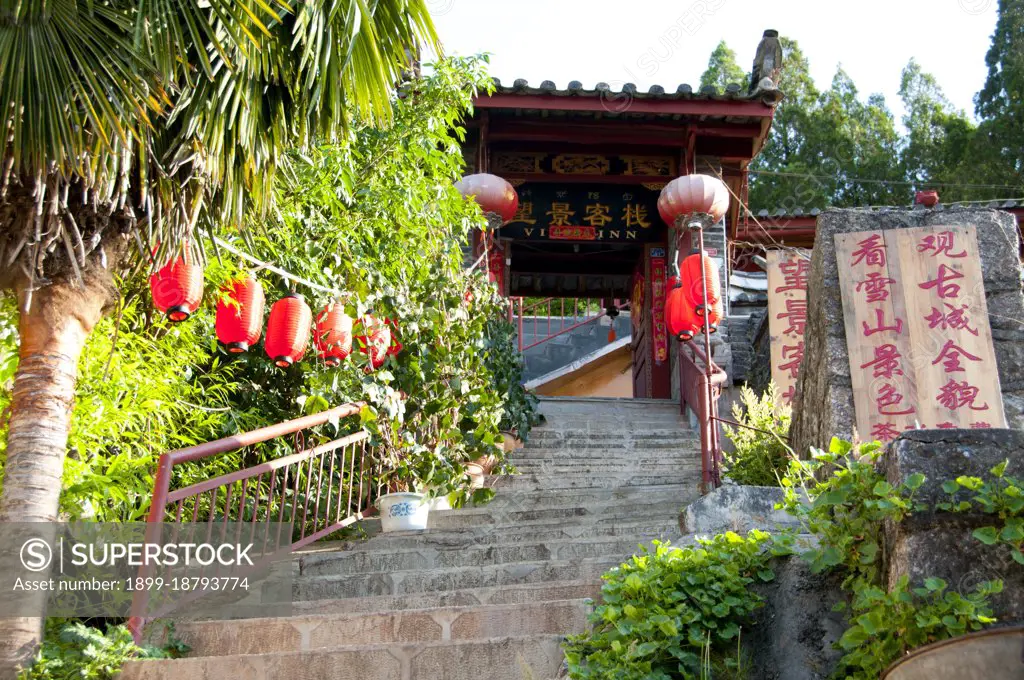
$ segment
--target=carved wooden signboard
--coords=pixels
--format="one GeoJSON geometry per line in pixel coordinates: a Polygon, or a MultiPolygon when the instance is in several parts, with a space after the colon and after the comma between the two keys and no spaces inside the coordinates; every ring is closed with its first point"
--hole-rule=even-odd
{"type": "Polygon", "coordinates": [[[541,182],[526,182],[517,188],[520,200],[516,215],[498,232],[502,237],[520,240],[559,241],[603,241],[644,243],[664,238],[664,223],[659,216],[657,203],[660,192],[641,185],[602,184],[593,186],[580,184],[557,184],[541,182]]]}
{"type": "Polygon", "coordinates": [[[807,286],[810,263],[810,252],[797,250],[774,250],[767,253],[768,271],[768,315],[771,357],[771,376],[778,390],[780,402],[777,406],[791,406],[794,398],[796,381],[804,352],[804,338],[807,314],[807,286]]]}
{"type": "Polygon", "coordinates": [[[863,439],[891,440],[904,430],[918,428],[974,428],[1005,427],[1005,418],[984,290],[976,233],[974,227],[937,227],[849,233],[835,236],[858,434],[863,439]]]}

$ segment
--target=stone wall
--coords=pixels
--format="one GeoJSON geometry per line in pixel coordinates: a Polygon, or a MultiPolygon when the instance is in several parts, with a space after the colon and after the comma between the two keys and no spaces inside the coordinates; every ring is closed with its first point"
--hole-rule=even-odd
{"type": "Polygon", "coordinates": [[[854,406],[834,239],[836,233],[920,227],[974,225],[977,229],[987,301],[1007,419],[1012,428],[1024,429],[1024,299],[1021,294],[1019,246],[1015,220],[1010,214],[988,209],[954,209],[938,212],[923,210],[906,211],[830,210],[819,216],[809,278],[807,327],[805,339],[805,354],[797,385],[791,441],[796,451],[805,454],[811,446],[825,447],[833,435],[851,439],[855,427],[854,406]]]}
{"type": "Polygon", "coordinates": [[[983,581],[1003,580],[1004,591],[992,597],[994,614],[1002,624],[1024,622],[1024,568],[1012,559],[1008,545],[986,546],[971,535],[976,528],[998,525],[999,520],[990,515],[975,512],[953,513],[934,510],[936,504],[949,500],[941,485],[962,475],[991,480],[990,469],[1008,459],[1010,474],[1019,477],[1024,457],[1024,433],[1018,430],[993,429],[989,430],[926,430],[906,432],[888,447],[882,464],[888,481],[895,486],[917,473],[923,474],[926,480],[915,496],[915,500],[929,507],[911,515],[899,524],[886,523],[885,573],[890,588],[904,575],[909,577],[912,586],[920,586],[929,577],[943,578],[951,590],[966,595],[983,581]]]}

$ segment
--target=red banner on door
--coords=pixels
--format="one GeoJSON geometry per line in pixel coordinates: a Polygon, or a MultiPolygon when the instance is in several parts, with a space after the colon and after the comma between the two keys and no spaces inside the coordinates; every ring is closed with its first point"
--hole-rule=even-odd
{"type": "MultiPolygon", "coordinates": [[[[667,278],[667,262],[664,255],[657,256],[653,254],[657,250],[652,250],[650,261],[651,291],[651,303],[653,340],[652,346],[655,363],[659,364],[668,359],[668,336],[665,318],[665,310],[667,278]]],[[[663,253],[664,249],[658,249],[663,253]]]]}

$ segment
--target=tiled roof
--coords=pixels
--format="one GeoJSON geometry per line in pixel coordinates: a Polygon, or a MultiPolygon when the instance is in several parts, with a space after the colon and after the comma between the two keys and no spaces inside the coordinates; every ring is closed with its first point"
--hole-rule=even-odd
{"type": "MultiPolygon", "coordinates": [[[[960,208],[1022,209],[1024,209],[1024,199],[1016,200],[981,202],[937,204],[933,209],[940,212],[947,209],[960,208]]],[[[809,217],[817,217],[823,210],[816,208],[808,210],[801,207],[791,209],[779,208],[775,210],[761,209],[754,214],[759,218],[775,219],[809,217]]],[[[877,212],[889,212],[927,209],[925,206],[918,204],[913,206],[871,206],[863,208],[855,208],[870,210],[877,212]]]]}
{"type": "Polygon", "coordinates": [[[627,97],[639,100],[671,100],[682,101],[687,100],[710,101],[761,101],[767,105],[777,104],[783,97],[782,93],[765,79],[754,92],[749,92],[746,87],[736,84],[730,84],[724,90],[711,86],[696,89],[687,84],[680,84],[673,90],[668,90],[660,85],[653,85],[645,92],[640,91],[634,83],[625,83],[616,89],[604,82],[597,83],[593,88],[585,88],[580,81],[571,81],[566,88],[560,89],[553,81],[545,80],[538,86],[530,86],[526,79],[517,79],[510,85],[502,84],[500,80],[495,78],[496,93],[505,94],[572,96],[595,98],[602,97],[618,98],[627,97]]]}

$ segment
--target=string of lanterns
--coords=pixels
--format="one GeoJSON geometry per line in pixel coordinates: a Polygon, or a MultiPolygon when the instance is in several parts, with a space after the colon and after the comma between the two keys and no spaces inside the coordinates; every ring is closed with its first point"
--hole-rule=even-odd
{"type": "MultiPolygon", "coordinates": [[[[721,220],[729,206],[728,190],[718,178],[697,174],[680,177],[666,185],[658,199],[658,211],[665,222],[676,229],[686,228],[699,234],[699,249],[672,267],[665,307],[665,319],[671,336],[687,342],[704,329],[706,335],[716,332],[724,314],[718,266],[703,248],[703,230],[721,220]]],[[[278,367],[285,368],[303,360],[312,330],[314,350],[329,368],[341,365],[352,353],[354,325],[361,324],[360,351],[367,355],[371,369],[379,368],[387,358],[401,352],[396,319],[381,320],[369,314],[355,322],[337,299],[329,302],[316,318],[315,328],[311,310],[301,295],[292,292],[271,305],[264,344],[265,352],[278,367]]],[[[261,283],[251,275],[224,285],[217,306],[215,325],[217,338],[230,354],[245,353],[261,339],[265,299],[261,283]]],[[[150,276],[149,282],[155,307],[174,323],[185,321],[201,306],[203,288],[203,268],[186,249],[150,276]]],[[[476,201],[486,215],[491,229],[497,229],[515,216],[519,198],[514,188],[502,178],[486,174],[465,176],[456,186],[465,197],[476,201]]],[[[488,272],[493,280],[496,275],[488,261],[488,272]]]]}
{"type": "MultiPolygon", "coordinates": [[[[387,357],[397,355],[403,347],[397,340],[398,322],[392,319],[383,321],[370,314],[356,321],[347,315],[341,302],[336,300],[329,301],[314,322],[311,310],[302,295],[293,292],[279,299],[271,306],[263,344],[266,354],[277,367],[286,368],[302,360],[307,352],[311,331],[317,356],[329,367],[337,367],[352,354],[355,324],[362,327],[363,333],[354,337],[361,342],[360,351],[368,356],[370,368],[376,369],[382,366],[387,357]]],[[[218,341],[232,354],[246,353],[258,343],[263,333],[265,298],[262,284],[251,274],[222,286],[216,310],[215,329],[218,341]]],[[[199,307],[202,301],[204,268],[193,260],[186,247],[184,254],[176,256],[149,277],[149,283],[154,305],[171,323],[185,322],[199,307]]]]}

